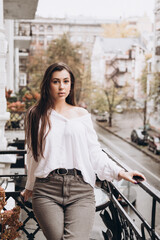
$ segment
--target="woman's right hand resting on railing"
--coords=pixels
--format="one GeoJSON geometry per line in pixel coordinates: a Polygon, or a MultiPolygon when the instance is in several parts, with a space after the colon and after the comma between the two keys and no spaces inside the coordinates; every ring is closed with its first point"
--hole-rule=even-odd
{"type": "Polygon", "coordinates": [[[32,193],[33,191],[26,189],[24,190],[20,193],[21,195],[24,199],[24,201],[28,201],[29,198],[32,197],[32,193]]]}

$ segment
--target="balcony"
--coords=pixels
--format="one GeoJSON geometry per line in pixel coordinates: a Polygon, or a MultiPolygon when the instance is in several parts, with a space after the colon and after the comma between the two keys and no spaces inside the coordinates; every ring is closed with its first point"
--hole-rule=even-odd
{"type": "Polygon", "coordinates": [[[110,73],[106,73],[105,75],[106,79],[112,79],[116,74],[117,76],[117,74],[119,71],[119,69],[117,68],[115,69],[110,73]]]}
{"type": "MultiPolygon", "coordinates": [[[[157,220],[159,220],[160,216],[160,212],[156,211],[156,209],[160,204],[160,192],[155,189],[146,182],[138,183],[141,192],[144,191],[146,196],[151,198],[152,204],[150,215],[150,219],[146,220],[145,218],[136,208],[124,195],[116,186],[113,182],[110,182],[97,180],[97,185],[99,190],[103,191],[107,195],[105,202],[101,203],[100,205],[96,205],[96,210],[100,217],[104,223],[106,230],[101,232],[102,238],[106,239],[123,240],[121,239],[146,240],[160,240],[160,236],[158,234],[159,229],[156,228],[157,224],[157,220]],[[123,199],[123,201],[127,204],[128,208],[126,209],[119,203],[119,198],[123,199]],[[134,219],[133,221],[130,212],[131,210],[134,214],[134,219]]],[[[14,191],[6,192],[6,201],[13,200],[14,204],[20,206],[21,210],[21,214],[20,217],[22,222],[22,226],[17,230],[21,232],[21,236],[24,235],[19,239],[40,239],[39,236],[41,230],[34,215],[32,210],[32,206],[31,202],[23,203],[20,198],[20,191],[24,187],[26,175],[18,174],[13,175],[0,175],[1,179],[5,179],[8,184],[10,182],[19,183],[19,188],[14,191]]],[[[128,171],[128,167],[123,165],[117,158],[110,153],[104,151],[111,159],[128,171]]],[[[26,150],[21,150],[17,151],[0,151],[0,154],[26,154],[26,150]]]]}
{"type": "Polygon", "coordinates": [[[7,19],[33,19],[35,17],[35,13],[37,8],[38,2],[38,0],[11,0],[13,1],[8,0],[4,0],[4,18],[7,19]]]}
{"type": "Polygon", "coordinates": [[[128,71],[127,70],[126,66],[120,65],[119,67],[119,71],[120,73],[124,73],[128,71]]]}
{"type": "Polygon", "coordinates": [[[116,54],[113,58],[109,59],[106,60],[106,64],[108,65],[112,65],[117,59],[117,58],[116,54]]]}
{"type": "Polygon", "coordinates": [[[30,25],[27,25],[24,27],[19,24],[16,23],[15,25],[14,34],[14,41],[15,47],[18,47],[20,49],[29,49],[31,41],[31,38],[32,34],[30,25]]]}

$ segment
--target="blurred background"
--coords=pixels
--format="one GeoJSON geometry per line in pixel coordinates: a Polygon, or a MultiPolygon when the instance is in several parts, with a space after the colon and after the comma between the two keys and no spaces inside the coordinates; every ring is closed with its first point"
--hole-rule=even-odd
{"type": "MultiPolygon", "coordinates": [[[[0,150],[24,150],[25,146],[24,122],[26,110],[35,103],[40,97],[39,87],[45,70],[49,65],[57,61],[62,61],[68,64],[72,69],[76,79],[76,101],[78,105],[87,109],[92,115],[95,129],[102,147],[111,151],[115,157],[131,168],[136,169],[144,173],[148,182],[156,189],[158,194],[160,189],[160,61],[160,0],[80,0],[61,0],[57,1],[51,0],[0,0],[0,150]]],[[[141,189],[132,186],[131,194],[128,193],[129,186],[125,186],[122,182],[119,187],[136,207],[146,218],[150,220],[151,201],[141,189]]],[[[26,174],[24,154],[14,154],[14,156],[0,154],[0,174],[26,174]]],[[[95,229],[101,229],[99,220],[95,221],[95,229]]],[[[135,219],[134,213],[127,208],[127,212],[135,219]]],[[[160,232],[160,220],[156,224],[156,229],[160,232]]],[[[15,190],[14,183],[10,189],[15,190]]],[[[22,189],[25,183],[22,182],[22,189]]],[[[100,236],[94,239],[101,239],[100,236]]]]}

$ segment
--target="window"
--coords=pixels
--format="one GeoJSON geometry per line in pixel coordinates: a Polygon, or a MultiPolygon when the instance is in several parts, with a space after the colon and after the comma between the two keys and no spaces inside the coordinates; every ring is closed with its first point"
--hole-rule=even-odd
{"type": "Polygon", "coordinates": [[[80,36],[78,36],[77,39],[78,42],[82,42],[82,37],[80,36]]]}
{"type": "Polygon", "coordinates": [[[36,44],[36,35],[32,35],[32,44],[36,44]]]}
{"type": "Polygon", "coordinates": [[[39,42],[42,46],[44,43],[44,36],[43,35],[39,35],[39,42]]]}
{"type": "Polygon", "coordinates": [[[48,35],[47,38],[47,44],[48,44],[53,40],[53,36],[52,35],[48,35]]]}
{"type": "Polygon", "coordinates": [[[92,38],[93,37],[89,36],[86,38],[86,42],[92,42],[92,38]]]}
{"type": "Polygon", "coordinates": [[[32,34],[35,30],[36,32],[36,26],[34,25],[31,26],[32,34]]]}
{"type": "Polygon", "coordinates": [[[155,55],[160,55],[160,47],[158,47],[160,46],[156,47],[155,55]]]}
{"type": "Polygon", "coordinates": [[[27,85],[26,78],[26,73],[20,73],[19,80],[19,86],[26,86],[27,85]]]}
{"type": "Polygon", "coordinates": [[[50,24],[47,28],[47,31],[50,32],[52,31],[52,26],[50,24]]]}
{"type": "Polygon", "coordinates": [[[39,26],[39,31],[44,31],[44,26],[42,25],[39,26]]]}

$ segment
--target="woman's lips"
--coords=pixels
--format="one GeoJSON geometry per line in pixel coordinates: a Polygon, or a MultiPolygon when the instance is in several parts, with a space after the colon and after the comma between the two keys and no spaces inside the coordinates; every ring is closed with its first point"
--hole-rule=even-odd
{"type": "Polygon", "coordinates": [[[66,94],[64,92],[60,92],[59,91],[58,95],[62,96],[66,94]]]}

